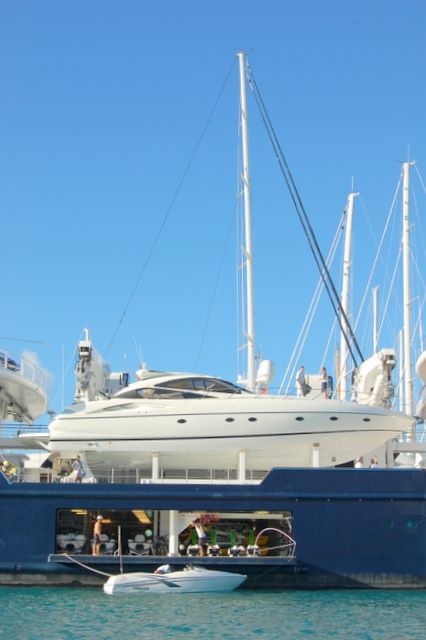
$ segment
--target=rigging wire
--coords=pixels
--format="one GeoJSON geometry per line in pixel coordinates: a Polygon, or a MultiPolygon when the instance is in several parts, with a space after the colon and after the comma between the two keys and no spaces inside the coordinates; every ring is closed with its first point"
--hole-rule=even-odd
{"type": "MultiPolygon", "coordinates": [[[[297,364],[300,358],[311,326],[320,301],[321,296],[324,289],[324,284],[321,276],[318,281],[308,310],[303,324],[292,353],[290,359],[289,363],[282,379],[278,394],[281,394],[282,390],[285,385],[288,376],[287,385],[285,391],[286,396],[289,391],[291,382],[294,376],[297,364]]],[[[345,207],[330,249],[327,258],[327,265],[330,268],[335,256],[344,227],[344,221],[346,213],[346,207],[345,207]]],[[[335,321],[334,319],[332,331],[334,331],[335,321]]]]}
{"type": "Polygon", "coordinates": [[[388,295],[386,299],[383,311],[382,318],[378,331],[379,337],[383,328],[383,325],[387,316],[387,311],[390,301],[390,300],[393,295],[395,287],[395,284],[399,269],[399,265],[401,260],[402,248],[400,247],[397,259],[395,264],[393,273],[388,292],[388,295]]]}
{"type": "Polygon", "coordinates": [[[18,338],[4,336],[0,336],[0,339],[3,340],[18,342],[22,342],[34,344],[45,344],[45,342],[37,340],[18,338]]]}
{"type": "Polygon", "coordinates": [[[366,299],[369,292],[372,280],[375,274],[377,264],[381,255],[382,249],[388,229],[391,220],[396,206],[396,201],[401,185],[401,176],[396,188],[383,232],[377,249],[376,254],[367,284],[365,288],[363,297],[360,304],[359,311],[354,324],[354,329],[357,330],[366,299]]]}
{"type": "Polygon", "coordinates": [[[357,365],[357,361],[352,346],[354,346],[361,361],[364,359],[352,328],[341,304],[340,299],[317,241],[316,237],[287,163],[259,90],[255,81],[251,68],[247,62],[246,71],[249,84],[253,92],[261,117],[274,150],[277,161],[287,186],[313,256],[316,263],[335,314],[353,360],[357,365]],[[349,337],[344,329],[342,319],[350,335],[349,337]]]}
{"type": "Polygon", "coordinates": [[[184,170],[183,174],[176,188],[169,205],[159,227],[134,285],[131,291],[124,309],[120,318],[114,330],[106,350],[106,355],[108,355],[109,351],[113,344],[130,306],[133,300],[140,283],[154,252],[156,246],[167,222],[195,158],[219,103],[235,64],[235,59],[234,59],[227,73],[211,109],[206,122],[201,132],[184,170]]]}
{"type": "Polygon", "coordinates": [[[213,292],[206,321],[203,332],[199,349],[195,363],[195,371],[197,371],[206,339],[207,334],[214,306],[216,299],[220,281],[223,271],[227,250],[229,243],[234,222],[234,212],[233,214],[228,229],[226,237],[219,267],[213,292]]]}
{"type": "Polygon", "coordinates": [[[415,169],[419,179],[420,183],[422,186],[424,192],[426,195],[426,186],[418,169],[417,164],[414,164],[415,169]]]}

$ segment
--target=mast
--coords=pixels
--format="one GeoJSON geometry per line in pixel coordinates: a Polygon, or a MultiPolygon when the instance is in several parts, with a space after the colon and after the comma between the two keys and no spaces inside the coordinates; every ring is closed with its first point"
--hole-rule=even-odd
{"type": "Polygon", "coordinates": [[[404,343],[403,332],[402,328],[399,332],[399,380],[398,384],[399,392],[399,411],[403,414],[405,409],[404,394],[404,343]]]}
{"type": "Polygon", "coordinates": [[[378,327],[378,288],[377,286],[372,289],[373,301],[373,353],[377,355],[378,349],[378,340],[379,336],[378,327]]]}
{"type": "Polygon", "coordinates": [[[342,327],[340,357],[340,390],[339,397],[346,401],[347,393],[347,368],[349,356],[349,349],[346,337],[348,334],[348,324],[346,320],[349,316],[349,285],[352,262],[351,254],[352,246],[352,229],[354,205],[354,198],[360,194],[353,191],[348,195],[346,218],[346,222],[344,248],[343,275],[341,302],[342,311],[341,322],[342,327]]]}
{"type": "Polygon", "coordinates": [[[404,389],[405,413],[409,415],[413,415],[413,387],[411,357],[411,308],[410,275],[410,232],[409,209],[409,188],[410,168],[415,162],[407,162],[403,164],[403,219],[402,240],[403,262],[403,310],[404,342],[404,389]]]}
{"type": "Polygon", "coordinates": [[[242,172],[244,199],[245,225],[245,243],[244,252],[246,276],[246,296],[247,318],[246,336],[247,342],[247,377],[246,386],[250,391],[255,391],[255,354],[254,331],[254,299],[253,276],[253,260],[251,226],[251,211],[250,188],[249,163],[247,116],[246,91],[246,64],[244,52],[240,51],[237,55],[239,60],[240,84],[240,100],[241,120],[242,142],[242,159],[243,163],[242,172]]]}
{"type": "Polygon", "coordinates": [[[340,350],[338,345],[337,344],[335,351],[335,363],[337,383],[337,390],[336,388],[337,395],[337,399],[341,400],[341,386],[340,388],[341,382],[340,361],[340,350]]]}

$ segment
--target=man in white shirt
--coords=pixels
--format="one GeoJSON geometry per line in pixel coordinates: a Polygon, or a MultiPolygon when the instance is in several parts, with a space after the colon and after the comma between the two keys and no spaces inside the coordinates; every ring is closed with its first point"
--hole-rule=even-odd
{"type": "Polygon", "coordinates": [[[296,375],[296,384],[297,396],[299,397],[303,397],[304,395],[303,391],[306,383],[304,366],[302,365],[298,371],[296,375]]]}

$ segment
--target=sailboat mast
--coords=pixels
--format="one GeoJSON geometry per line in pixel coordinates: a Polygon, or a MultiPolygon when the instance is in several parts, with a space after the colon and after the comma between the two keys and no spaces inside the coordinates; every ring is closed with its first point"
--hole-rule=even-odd
{"type": "Polygon", "coordinates": [[[351,192],[348,196],[345,233],[343,269],[343,276],[341,302],[341,306],[343,311],[341,320],[342,328],[340,356],[340,390],[339,397],[346,401],[347,391],[349,349],[347,340],[344,334],[348,335],[348,328],[346,320],[349,316],[349,292],[350,276],[352,261],[351,255],[352,247],[352,231],[354,204],[354,199],[359,194],[355,192],[351,192]]]}
{"type": "Polygon", "coordinates": [[[404,388],[405,412],[409,415],[413,415],[413,383],[411,373],[412,369],[411,358],[411,303],[410,280],[410,231],[409,208],[409,189],[410,167],[414,162],[407,162],[403,164],[403,219],[402,242],[403,264],[403,298],[404,348],[404,388]]]}
{"type": "Polygon", "coordinates": [[[378,341],[379,337],[378,324],[378,288],[377,286],[372,289],[373,303],[373,353],[377,355],[378,349],[378,341]]]}
{"type": "Polygon", "coordinates": [[[240,79],[240,99],[241,121],[242,145],[242,177],[244,197],[245,229],[245,242],[244,253],[246,277],[246,297],[247,319],[246,334],[247,344],[247,380],[246,385],[249,390],[255,391],[255,353],[254,330],[254,298],[253,275],[253,259],[251,225],[251,208],[248,143],[247,111],[246,94],[246,64],[244,52],[238,52],[240,79]]]}

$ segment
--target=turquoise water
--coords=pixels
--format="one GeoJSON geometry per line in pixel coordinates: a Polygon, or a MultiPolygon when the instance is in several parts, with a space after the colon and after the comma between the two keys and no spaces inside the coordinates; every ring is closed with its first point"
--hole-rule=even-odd
{"type": "Polygon", "coordinates": [[[159,639],[248,639],[279,638],[295,640],[305,638],[325,639],[332,638],[367,640],[419,640],[426,636],[426,592],[388,591],[289,591],[275,592],[239,591],[228,594],[170,595],[153,595],[112,597],[104,594],[101,589],[0,588],[0,638],[18,638],[22,640],[108,640],[113,638],[118,640],[159,639]]]}

